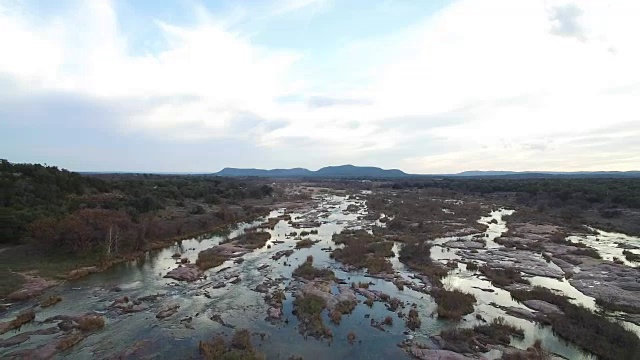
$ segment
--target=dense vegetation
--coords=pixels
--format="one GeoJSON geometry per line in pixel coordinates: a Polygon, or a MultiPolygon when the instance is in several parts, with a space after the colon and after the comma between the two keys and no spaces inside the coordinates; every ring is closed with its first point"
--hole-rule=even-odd
{"type": "Polygon", "coordinates": [[[522,209],[533,210],[526,213],[529,220],[561,223],[567,226],[580,226],[586,224],[603,230],[621,232],[631,235],[640,235],[640,178],[537,178],[515,179],[494,177],[490,178],[444,178],[440,179],[428,178],[384,183],[385,187],[399,190],[403,189],[407,190],[426,189],[433,191],[449,192],[450,196],[461,193],[489,198],[498,198],[503,202],[509,202],[519,210],[517,216],[524,216],[522,209]]]}
{"type": "Polygon", "coordinates": [[[148,239],[157,240],[195,233],[252,213],[254,209],[247,205],[243,207],[238,206],[243,199],[260,199],[271,195],[273,190],[270,186],[257,183],[249,183],[209,176],[178,176],[139,174],[119,174],[86,176],[55,167],[36,164],[15,164],[0,159],[0,244],[12,244],[30,242],[41,247],[80,253],[85,253],[98,249],[107,253],[135,250],[143,247],[148,239]]]}
{"type": "Polygon", "coordinates": [[[433,179],[410,180],[394,182],[386,185],[395,189],[416,188],[440,188],[467,193],[491,194],[498,193],[520,193],[519,202],[531,205],[543,204],[552,207],[576,206],[580,207],[596,204],[634,208],[640,208],[640,179],[587,178],[571,179],[554,178],[536,179],[473,178],[469,179],[451,178],[433,179]]]}

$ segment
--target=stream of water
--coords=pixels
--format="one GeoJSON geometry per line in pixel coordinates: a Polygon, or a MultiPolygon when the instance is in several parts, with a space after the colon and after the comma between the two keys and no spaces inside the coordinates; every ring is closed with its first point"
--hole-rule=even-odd
{"type": "MultiPolygon", "coordinates": [[[[65,283],[46,294],[60,294],[64,300],[55,306],[39,310],[35,322],[22,327],[19,332],[4,333],[3,340],[18,333],[50,326],[40,323],[45,319],[58,314],[76,315],[92,312],[103,314],[107,321],[105,328],[60,355],[76,358],[138,358],[143,357],[186,358],[198,356],[198,341],[211,339],[218,332],[232,333],[232,328],[247,328],[254,332],[266,334],[264,340],[254,337],[253,341],[259,351],[274,359],[288,359],[293,354],[308,359],[396,359],[409,357],[396,345],[409,337],[427,338],[448,328],[457,326],[468,327],[478,324],[476,313],[488,321],[499,316],[524,329],[526,337],[522,340],[515,339],[511,344],[524,350],[539,338],[547,350],[571,359],[591,359],[590,355],[554,335],[550,327],[513,317],[491,304],[526,308],[512,299],[509,293],[496,287],[476,272],[470,271],[461,263],[443,281],[446,287],[460,289],[475,295],[478,300],[475,313],[467,316],[460,322],[441,320],[435,316],[436,304],[430,296],[407,288],[401,291],[390,281],[369,276],[364,271],[345,271],[341,264],[330,258],[328,248],[336,248],[331,236],[349,228],[363,228],[369,230],[383,224],[376,220],[365,220],[367,211],[364,199],[322,194],[316,200],[314,207],[289,213],[294,221],[316,221],[321,225],[303,230],[318,230],[309,237],[319,242],[310,248],[296,250],[291,256],[275,261],[270,257],[278,251],[294,248],[296,240],[287,234],[300,230],[281,220],[270,232],[272,236],[266,246],[243,256],[244,261],[238,264],[231,260],[206,272],[208,279],[192,283],[176,282],[163,276],[178,265],[172,255],[177,252],[194,263],[199,252],[262,223],[241,224],[228,234],[184,241],[162,250],[150,253],[143,259],[118,265],[106,271],[65,283]],[[380,290],[409,304],[416,303],[423,325],[415,332],[407,331],[403,321],[387,310],[383,303],[376,302],[372,308],[359,304],[352,314],[344,316],[340,325],[331,325],[325,312],[325,322],[334,334],[333,341],[306,340],[298,333],[296,316],[291,315],[293,298],[291,291],[287,291],[283,310],[286,321],[276,324],[265,320],[267,309],[263,294],[253,290],[266,279],[280,279],[279,287],[286,290],[293,270],[309,256],[313,255],[315,267],[330,267],[339,278],[349,282],[372,282],[371,289],[380,290]],[[144,312],[121,314],[109,307],[113,301],[125,295],[132,299],[154,294],[166,294],[144,312]],[[163,321],[154,317],[161,304],[180,303],[179,312],[163,321]],[[394,316],[394,323],[383,332],[370,326],[370,318],[380,320],[389,315],[394,316]],[[351,330],[357,334],[358,340],[353,346],[348,343],[347,335],[351,330]],[[215,289],[201,285],[226,281],[226,287],[215,289]],[[350,204],[358,206],[358,212],[346,211],[350,204]],[[212,320],[217,314],[228,326],[212,320]],[[229,284],[237,276],[239,283],[229,284]]],[[[489,226],[482,235],[487,249],[502,247],[493,241],[508,229],[503,216],[511,214],[511,210],[499,209],[478,220],[489,226]]],[[[527,278],[534,284],[560,290],[586,307],[595,308],[594,300],[573,288],[567,281],[535,276],[527,278]]],[[[432,258],[438,261],[461,260],[455,250],[442,245],[453,238],[443,238],[433,241],[432,258]]],[[[58,335],[33,335],[30,340],[20,345],[0,349],[0,358],[18,350],[36,348],[58,335]]],[[[396,257],[402,244],[396,243],[393,248],[395,257],[390,260],[396,272],[407,280],[417,282],[410,271],[396,257]]],[[[10,318],[35,303],[27,303],[13,308],[6,318],[10,318]]],[[[604,246],[615,236],[600,232],[598,244],[604,246]]],[[[271,212],[270,217],[285,214],[286,208],[271,212]]],[[[622,248],[611,252],[620,256],[622,248]]]]}

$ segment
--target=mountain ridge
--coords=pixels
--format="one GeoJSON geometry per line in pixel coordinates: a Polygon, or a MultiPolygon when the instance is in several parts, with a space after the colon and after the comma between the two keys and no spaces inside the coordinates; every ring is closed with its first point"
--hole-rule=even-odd
{"type": "Polygon", "coordinates": [[[220,171],[210,175],[233,177],[285,177],[344,178],[399,178],[440,177],[475,178],[550,178],[593,177],[640,178],[640,171],[587,171],[565,172],[543,171],[493,171],[474,170],[448,174],[410,174],[398,169],[386,169],[369,166],[357,166],[349,164],[348,165],[330,166],[324,167],[314,171],[305,168],[273,169],[239,168],[226,167],[220,171]]]}
{"type": "Polygon", "coordinates": [[[410,175],[398,169],[384,169],[377,167],[349,165],[330,166],[324,167],[314,171],[303,168],[281,169],[272,169],[234,168],[227,167],[218,172],[213,174],[220,176],[243,177],[253,176],[260,177],[379,177],[383,178],[402,177],[410,176],[410,175]]]}

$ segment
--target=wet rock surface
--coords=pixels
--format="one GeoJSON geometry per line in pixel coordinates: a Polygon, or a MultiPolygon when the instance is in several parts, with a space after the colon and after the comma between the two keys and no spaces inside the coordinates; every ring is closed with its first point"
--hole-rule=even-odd
{"type": "Polygon", "coordinates": [[[182,281],[186,281],[191,282],[195,281],[199,279],[203,276],[203,272],[196,265],[188,264],[187,265],[183,265],[176,268],[167,273],[164,277],[182,281]]]}
{"type": "Polygon", "coordinates": [[[585,294],[604,301],[640,309],[640,269],[630,267],[613,263],[608,263],[600,261],[594,261],[590,263],[584,263],[579,266],[580,271],[574,274],[570,281],[572,285],[585,294]]]}
{"type": "Polygon", "coordinates": [[[24,279],[24,283],[21,289],[14,292],[8,295],[7,298],[12,301],[22,301],[34,298],[43,294],[47,289],[53,287],[59,283],[56,281],[46,280],[39,277],[25,274],[20,274],[24,279]]]}
{"type": "Polygon", "coordinates": [[[160,319],[164,319],[173,315],[177,312],[181,305],[177,304],[167,304],[156,314],[156,318],[160,319]]]}

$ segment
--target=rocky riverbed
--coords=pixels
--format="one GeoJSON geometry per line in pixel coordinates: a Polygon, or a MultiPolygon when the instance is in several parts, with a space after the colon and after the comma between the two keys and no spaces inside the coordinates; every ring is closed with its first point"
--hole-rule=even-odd
{"type": "MultiPolygon", "coordinates": [[[[390,271],[372,274],[368,269],[357,269],[334,259],[329,254],[345,245],[333,242],[333,235],[342,231],[361,229],[375,233],[375,227],[384,226],[394,218],[369,211],[365,193],[314,192],[313,199],[275,210],[266,218],[251,224],[242,223],[227,235],[183,241],[163,250],[147,254],[146,258],[118,265],[106,271],[67,281],[55,287],[48,283],[36,287],[40,297],[22,303],[15,299],[0,313],[6,332],[0,336],[0,358],[70,356],[81,358],[200,357],[198,344],[218,333],[230,334],[239,329],[250,329],[256,350],[270,358],[287,358],[294,356],[310,359],[363,358],[411,358],[431,359],[498,358],[505,353],[534,351],[535,340],[539,340],[544,351],[571,359],[590,358],[589,354],[557,337],[546,322],[561,309],[540,300],[515,301],[508,292],[511,287],[528,288],[540,283],[554,286],[585,306],[594,307],[595,299],[612,299],[621,304],[636,306],[639,300],[638,269],[604,259],[572,254],[579,247],[549,240],[562,229],[548,224],[507,224],[510,209],[489,209],[475,227],[463,222],[447,222],[445,237],[425,239],[432,243],[431,260],[447,267],[448,273],[442,280],[443,288],[464,290],[477,298],[473,310],[458,321],[439,318],[432,292],[434,285],[429,277],[411,270],[398,257],[404,243],[391,238],[390,271]],[[478,340],[482,347],[453,350],[452,339],[438,336],[453,328],[468,329],[500,318],[521,329],[523,336],[511,336],[506,344],[492,345],[484,339],[478,340]],[[479,270],[468,265],[511,268],[529,282],[497,286],[479,270]],[[62,300],[44,307],[44,301],[55,294],[62,300]],[[308,273],[295,271],[309,262],[308,273]],[[208,266],[202,266],[204,258],[216,260],[208,266]],[[250,237],[256,232],[266,232],[268,236],[250,237]]],[[[618,312],[608,315],[622,320],[635,332],[633,315],[618,312]]],[[[570,241],[589,241],[586,234],[574,234],[570,241]]]]}

